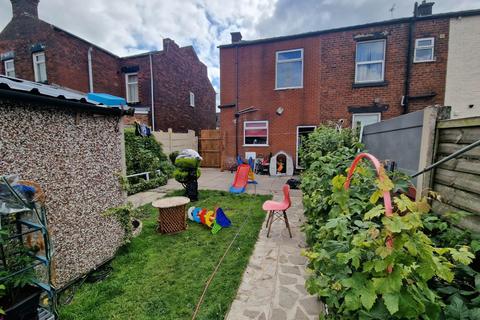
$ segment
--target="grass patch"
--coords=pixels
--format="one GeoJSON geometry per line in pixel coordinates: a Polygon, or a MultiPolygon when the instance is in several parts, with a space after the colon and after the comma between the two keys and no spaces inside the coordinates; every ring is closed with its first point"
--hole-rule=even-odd
{"type": "MultiPolygon", "coordinates": [[[[141,235],[133,240],[130,244],[122,248],[112,263],[113,273],[104,281],[92,284],[85,283],[76,293],[72,303],[60,307],[60,319],[67,319],[190,319],[207,280],[232,239],[243,224],[243,228],[222,264],[216,276],[211,283],[197,318],[206,320],[223,319],[234,298],[266,214],[261,209],[262,204],[270,196],[235,195],[220,191],[200,191],[200,200],[193,205],[212,209],[216,206],[222,207],[232,222],[232,226],[213,236],[208,228],[189,221],[187,231],[174,235],[162,235],[155,232],[157,212],[151,205],[144,206],[149,215],[144,221],[144,228],[141,235]]],[[[176,192],[170,195],[180,194],[176,192]]]]}

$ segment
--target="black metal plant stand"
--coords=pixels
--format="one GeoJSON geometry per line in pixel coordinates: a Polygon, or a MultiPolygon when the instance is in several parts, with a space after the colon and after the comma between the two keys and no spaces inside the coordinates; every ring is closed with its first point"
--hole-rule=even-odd
{"type": "Polygon", "coordinates": [[[0,230],[5,233],[8,230],[15,230],[14,234],[3,235],[3,239],[8,241],[0,241],[0,259],[2,264],[0,270],[7,270],[5,253],[6,247],[10,241],[18,241],[26,246],[28,241],[32,236],[36,236],[43,245],[32,257],[32,262],[21,269],[0,278],[0,283],[4,283],[8,279],[33,269],[35,273],[33,284],[42,290],[49,299],[41,299],[48,302],[44,305],[38,307],[38,319],[43,320],[52,319],[56,319],[56,296],[55,289],[52,285],[51,264],[52,252],[52,248],[47,227],[46,211],[45,207],[37,202],[27,200],[11,185],[6,176],[1,176],[0,181],[4,191],[9,190],[13,204],[9,206],[5,203],[0,203],[0,211],[1,221],[0,230]]]}

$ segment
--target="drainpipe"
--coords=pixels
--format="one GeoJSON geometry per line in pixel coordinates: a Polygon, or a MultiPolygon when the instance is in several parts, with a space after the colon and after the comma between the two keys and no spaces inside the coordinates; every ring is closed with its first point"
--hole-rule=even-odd
{"type": "Polygon", "coordinates": [[[239,153],[238,148],[239,150],[238,141],[238,136],[239,118],[240,116],[238,112],[239,110],[239,77],[238,70],[239,72],[238,63],[238,45],[236,46],[235,61],[235,66],[236,72],[235,70],[236,78],[236,90],[235,111],[235,146],[236,160],[238,157],[239,153]]]}
{"type": "Polygon", "coordinates": [[[403,114],[409,113],[409,95],[410,79],[410,75],[412,55],[412,46],[414,26],[416,20],[417,14],[417,8],[419,4],[415,3],[414,11],[413,13],[413,17],[409,20],[408,25],[408,40],[406,60],[405,70],[406,74],[405,79],[404,94],[402,103],[403,109],[403,114]]]}
{"type": "Polygon", "coordinates": [[[150,52],[149,56],[150,66],[150,81],[151,101],[151,108],[152,126],[152,130],[155,131],[155,113],[154,94],[154,87],[153,70],[152,55],[150,52]]]}
{"type": "Polygon", "coordinates": [[[93,49],[91,46],[88,50],[88,67],[89,85],[89,92],[94,92],[93,89],[93,79],[92,62],[92,53],[93,49]]]}

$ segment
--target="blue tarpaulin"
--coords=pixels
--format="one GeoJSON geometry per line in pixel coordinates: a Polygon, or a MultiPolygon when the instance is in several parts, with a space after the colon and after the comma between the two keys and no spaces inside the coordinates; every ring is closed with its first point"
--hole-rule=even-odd
{"type": "Polygon", "coordinates": [[[107,106],[122,106],[127,104],[125,99],[123,98],[104,93],[88,93],[87,95],[87,99],[90,100],[100,103],[101,103],[107,106]]]}

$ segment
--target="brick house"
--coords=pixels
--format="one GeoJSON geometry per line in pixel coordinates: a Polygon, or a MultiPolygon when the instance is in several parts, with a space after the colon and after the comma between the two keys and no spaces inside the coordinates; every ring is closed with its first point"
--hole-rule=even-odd
{"type": "Polygon", "coordinates": [[[224,138],[223,162],[231,162],[235,155],[267,155],[283,151],[292,158],[298,168],[297,150],[302,136],[312,131],[318,124],[330,121],[346,126],[369,124],[423,108],[428,105],[444,104],[450,21],[459,17],[480,16],[480,10],[432,15],[432,3],[423,3],[415,9],[415,16],[392,20],[295,35],[248,41],[243,40],[240,33],[232,33],[232,43],[220,46],[220,71],[221,83],[220,124],[224,138]]]}
{"type": "Polygon", "coordinates": [[[39,0],[11,0],[13,15],[12,19],[0,34],[0,54],[1,60],[0,73],[17,78],[57,85],[81,92],[101,92],[123,97],[136,109],[136,118],[154,125],[155,130],[166,130],[171,127],[174,131],[209,129],[215,128],[215,92],[208,78],[206,66],[199,60],[192,46],[180,47],[171,39],[163,39],[163,50],[126,57],[120,57],[79,37],[39,19],[38,14],[39,0]]]}

